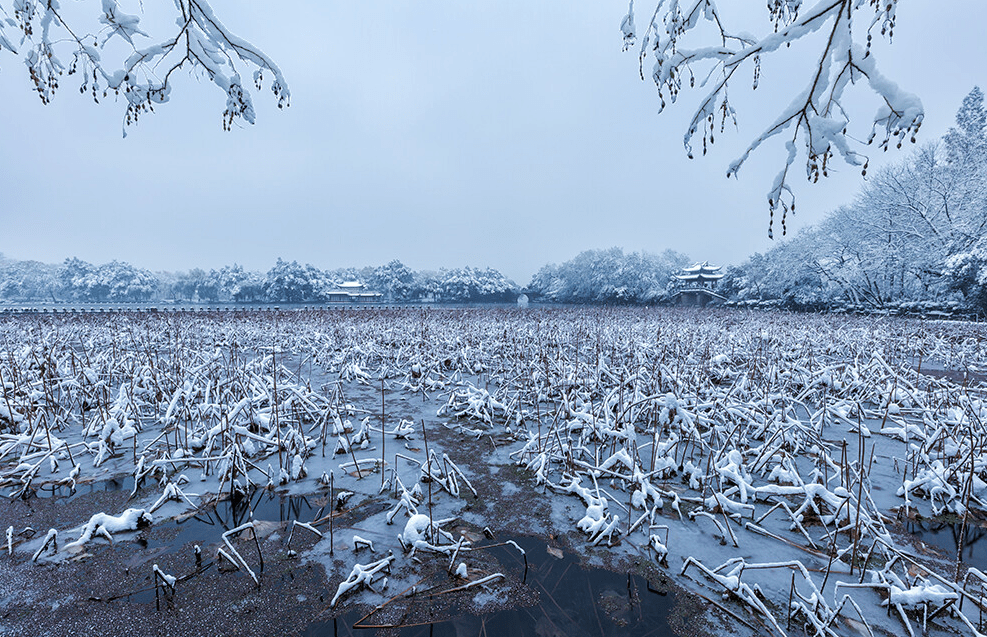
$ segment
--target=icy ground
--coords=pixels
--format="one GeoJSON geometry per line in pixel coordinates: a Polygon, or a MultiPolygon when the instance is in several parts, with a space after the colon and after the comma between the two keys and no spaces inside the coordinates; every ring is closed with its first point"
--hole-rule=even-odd
{"type": "Polygon", "coordinates": [[[524,602],[526,571],[506,567],[513,536],[538,535],[557,551],[656,581],[664,576],[705,605],[707,630],[743,634],[979,634],[985,568],[923,544],[906,530],[917,520],[954,525],[962,538],[984,521],[987,481],[984,331],[980,325],[761,313],[642,310],[407,310],[252,313],[4,318],[0,371],[0,522],[6,555],[0,573],[0,634],[56,634],[81,615],[115,635],[135,619],[171,629],[192,620],[261,635],[266,628],[229,612],[204,581],[229,589],[259,617],[281,603],[289,633],[356,609],[375,625],[408,625],[418,598],[455,600],[459,612],[484,612],[524,602]],[[272,521],[255,503],[276,498],[310,503],[272,521]]]}

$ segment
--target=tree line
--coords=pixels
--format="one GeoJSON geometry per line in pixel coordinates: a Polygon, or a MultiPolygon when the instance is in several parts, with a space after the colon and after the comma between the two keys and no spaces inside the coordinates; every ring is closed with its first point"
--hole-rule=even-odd
{"type": "Polygon", "coordinates": [[[326,270],[281,259],[266,273],[248,270],[236,264],[208,270],[197,268],[182,272],[153,272],[117,260],[98,266],[74,257],[58,265],[0,257],[0,299],[10,302],[162,302],[304,303],[326,301],[346,281],[360,281],[368,290],[380,293],[386,302],[513,302],[521,292],[543,301],[563,303],[609,303],[632,304],[657,303],[669,299],[671,275],[690,261],[686,256],[669,250],[660,255],[624,251],[618,247],[605,250],[587,250],[561,265],[547,264],[537,272],[525,289],[495,269],[470,267],[415,271],[397,260],[378,266],[326,270]]]}
{"type": "Polygon", "coordinates": [[[322,270],[311,265],[280,259],[265,273],[248,270],[236,264],[206,271],[198,268],[183,272],[152,272],[118,260],[96,266],[73,256],[59,265],[9,259],[0,254],[0,299],[12,302],[158,302],[163,301],[198,302],[259,302],[300,303],[324,301],[340,290],[339,285],[348,281],[360,281],[369,290],[379,292],[386,301],[494,302],[515,300],[520,287],[497,270],[469,267],[415,272],[397,260],[381,266],[322,270]]]}

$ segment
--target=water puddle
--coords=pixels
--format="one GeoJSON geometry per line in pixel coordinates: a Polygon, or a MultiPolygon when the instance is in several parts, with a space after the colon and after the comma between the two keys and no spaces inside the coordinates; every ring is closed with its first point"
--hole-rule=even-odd
{"type": "MultiPolygon", "coordinates": [[[[320,513],[321,507],[315,504],[316,496],[292,496],[274,493],[263,489],[255,489],[251,495],[240,498],[235,501],[227,499],[218,502],[215,507],[198,511],[193,516],[177,520],[172,523],[180,530],[165,543],[157,543],[177,550],[191,542],[202,545],[216,544],[222,541],[222,534],[251,520],[282,523],[297,520],[310,523],[320,513]]],[[[153,542],[148,546],[153,548],[153,542]]]]}
{"type": "Polygon", "coordinates": [[[478,589],[467,597],[466,601],[444,607],[439,604],[438,595],[421,595],[400,600],[402,610],[399,619],[356,611],[335,619],[311,624],[303,634],[307,637],[336,637],[342,635],[375,635],[380,630],[387,630],[386,634],[406,637],[427,636],[496,635],[523,637],[568,637],[582,635],[601,635],[642,636],[674,634],[670,620],[677,600],[677,594],[636,574],[620,574],[603,569],[582,567],[576,556],[549,547],[544,540],[531,537],[513,538],[526,552],[525,557],[511,547],[498,547],[490,550],[510,582],[524,584],[531,594],[514,596],[514,590],[504,591],[504,585],[495,584],[489,592],[478,589]],[[486,612],[482,609],[488,604],[495,609],[486,612]],[[528,603],[516,601],[526,597],[530,599],[528,603]]]}
{"type": "Polygon", "coordinates": [[[987,382],[987,374],[981,369],[965,366],[961,368],[951,367],[940,360],[934,359],[922,359],[913,356],[909,358],[908,362],[911,368],[923,375],[940,379],[945,379],[965,386],[980,383],[987,382]]]}
{"type": "Polygon", "coordinates": [[[962,559],[965,564],[983,571],[987,568],[987,528],[973,520],[969,520],[964,535],[962,531],[962,521],[944,521],[926,518],[921,520],[908,520],[905,524],[905,528],[912,536],[928,545],[940,549],[945,555],[955,559],[959,549],[961,537],[963,541],[963,550],[962,559]]]}
{"type": "MultiPolygon", "coordinates": [[[[68,485],[55,484],[51,483],[29,488],[27,492],[28,497],[49,498],[55,498],[63,502],[67,502],[83,496],[106,492],[133,491],[134,479],[132,475],[121,475],[78,483],[73,491],[68,485]]],[[[12,493],[18,493],[20,488],[15,488],[12,493]]]]}
{"type": "MultiPolygon", "coordinates": [[[[263,489],[255,489],[252,494],[233,501],[228,499],[220,501],[213,507],[200,510],[189,516],[156,525],[154,534],[140,541],[143,549],[141,563],[149,562],[149,556],[186,550],[187,545],[194,544],[201,546],[204,553],[210,552],[205,547],[221,544],[223,533],[251,520],[278,524],[295,520],[310,522],[321,511],[321,507],[315,505],[313,496],[292,496],[274,493],[263,489]]],[[[148,604],[156,604],[158,591],[153,588],[144,588],[121,598],[129,602],[148,604]]]]}

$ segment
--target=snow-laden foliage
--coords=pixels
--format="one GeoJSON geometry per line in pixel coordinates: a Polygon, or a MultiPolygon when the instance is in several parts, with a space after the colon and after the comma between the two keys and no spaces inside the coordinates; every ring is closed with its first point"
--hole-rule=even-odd
{"type": "Polygon", "coordinates": [[[188,272],[179,275],[169,288],[176,299],[187,300],[215,301],[219,299],[220,289],[217,272],[213,271],[208,273],[201,269],[195,268],[188,272]]]}
{"type": "Polygon", "coordinates": [[[294,303],[309,302],[324,298],[324,291],[332,286],[332,282],[328,279],[324,273],[310,265],[301,266],[295,261],[289,263],[279,258],[273,268],[268,272],[264,285],[264,289],[267,300],[294,303]]]}
{"type": "Polygon", "coordinates": [[[831,212],[824,220],[762,255],[755,255],[725,277],[722,289],[741,300],[774,299],[789,307],[816,308],[834,304],[881,308],[908,307],[927,302],[962,301],[971,308],[985,310],[984,246],[987,233],[987,113],[982,92],[976,87],[964,100],[956,116],[957,125],[941,140],[924,146],[912,154],[872,175],[853,201],[831,212]]]}
{"type": "Polygon", "coordinates": [[[73,257],[68,259],[60,266],[6,258],[0,253],[0,300],[23,302],[77,301],[90,303],[170,300],[201,303],[232,302],[308,303],[325,301],[340,293],[339,284],[350,281],[362,282],[366,290],[378,293],[382,301],[493,302],[514,302],[520,287],[495,269],[470,267],[441,270],[437,272],[415,272],[397,260],[375,267],[323,270],[311,265],[280,259],[265,273],[246,270],[237,264],[207,271],[198,267],[185,272],[152,272],[118,261],[97,266],[73,257]]]}
{"type": "Polygon", "coordinates": [[[390,300],[399,301],[415,299],[418,295],[415,284],[415,273],[399,260],[393,260],[385,265],[364,269],[360,276],[348,276],[349,280],[356,279],[364,281],[370,289],[378,291],[385,295],[390,300]]]}
{"type": "Polygon", "coordinates": [[[264,280],[259,273],[244,270],[242,266],[235,264],[231,266],[225,266],[215,275],[221,294],[221,298],[239,302],[260,300],[263,296],[264,286],[264,280]]]}
{"type": "Polygon", "coordinates": [[[750,155],[764,143],[776,137],[783,141],[786,155],[784,165],[767,194],[770,213],[769,236],[773,234],[774,212],[780,208],[783,233],[787,214],[796,208],[789,172],[801,151],[806,160],[806,174],[811,182],[827,175],[834,156],[866,172],[868,158],[859,139],[875,142],[884,150],[916,136],[925,114],[918,98],[902,90],[880,72],[871,51],[871,40],[876,31],[891,40],[896,18],[897,0],[824,0],[810,5],[800,0],[770,0],[758,24],[739,23],[755,11],[744,6],[735,14],[721,11],[716,0],[658,0],[653,10],[646,8],[643,33],[636,28],[638,14],[631,0],[628,13],[621,24],[625,51],[640,41],[638,54],[642,81],[647,73],[657,86],[662,110],[668,102],[675,103],[684,89],[698,87],[701,96],[682,141],[690,158],[694,155],[695,136],[701,134],[703,155],[729,122],[736,125],[737,115],[728,93],[745,68],[754,90],[759,84],[762,58],[787,50],[794,43],[803,39],[821,47],[813,59],[819,60],[796,86],[790,103],[781,109],[776,118],[727,169],[727,177],[736,175],[750,155]],[[847,86],[863,81],[878,96],[880,105],[873,117],[869,134],[853,133],[844,95],[847,86]]]}
{"type": "Polygon", "coordinates": [[[58,274],[63,298],[91,302],[116,301],[145,301],[150,299],[156,290],[158,282],[156,277],[150,271],[138,268],[126,263],[115,261],[98,266],[93,265],[76,258],[66,259],[58,274]]]}
{"type": "Polygon", "coordinates": [[[45,105],[50,102],[66,76],[77,76],[80,93],[90,93],[96,103],[112,95],[125,99],[124,132],[144,114],[170,99],[176,70],[201,71],[226,95],[226,104],[222,114],[223,128],[229,130],[238,119],[253,124],[256,116],[252,101],[250,84],[260,91],[266,73],[271,79],[269,86],[280,109],[289,105],[290,95],[287,83],[277,64],[257,47],[234,34],[225,26],[206,0],[175,0],[170,17],[155,16],[150,26],[144,24],[144,3],[125,2],[126,9],[116,0],[63,4],[55,0],[2,0],[0,4],[0,48],[22,57],[37,94],[45,105]]]}
{"type": "Polygon", "coordinates": [[[58,266],[34,261],[20,261],[6,258],[0,253],[0,299],[9,299],[21,301],[43,301],[52,299],[58,290],[58,266]]]}
{"type": "Polygon", "coordinates": [[[529,287],[532,292],[548,300],[566,303],[653,303],[664,299],[668,293],[672,275],[688,263],[688,258],[681,254],[668,250],[660,255],[633,252],[626,255],[619,247],[606,250],[589,250],[560,265],[546,265],[534,275],[529,287]]]}
{"type": "Polygon", "coordinates": [[[950,287],[962,293],[971,305],[987,311],[987,236],[970,249],[950,256],[944,262],[943,275],[947,280],[950,287]]]}
{"type": "Polygon", "coordinates": [[[489,268],[483,269],[466,266],[468,267],[440,271],[439,287],[441,300],[450,301],[499,301],[512,300],[516,295],[518,287],[515,283],[496,270],[489,268]]]}

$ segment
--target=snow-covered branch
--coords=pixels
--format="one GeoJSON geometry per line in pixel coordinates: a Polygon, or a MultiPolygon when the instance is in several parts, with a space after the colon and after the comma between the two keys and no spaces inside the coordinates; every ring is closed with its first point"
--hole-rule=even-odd
{"type": "MultiPolygon", "coordinates": [[[[768,234],[772,237],[774,212],[780,208],[783,233],[788,212],[795,213],[795,195],[790,185],[790,169],[799,154],[799,145],[804,149],[807,177],[814,182],[828,174],[831,160],[837,153],[848,165],[861,166],[865,175],[868,159],[848,130],[851,120],[844,106],[845,86],[864,80],[881,102],[872,122],[867,144],[875,142],[885,151],[892,142],[899,147],[906,138],[914,142],[924,116],[921,102],[881,74],[871,53],[872,32],[879,29],[890,41],[895,23],[897,0],[822,0],[807,9],[801,0],[769,0],[767,24],[772,27],[767,34],[754,35],[727,27],[715,0],[659,0],[639,42],[640,77],[645,78],[645,58],[653,55],[651,77],[658,89],[662,109],[676,101],[686,82],[691,89],[698,85],[705,93],[693,115],[682,142],[689,157],[694,157],[693,140],[701,131],[703,155],[729,121],[736,125],[737,114],[729,98],[729,88],[741,66],[752,70],[754,90],[760,81],[761,58],[787,48],[792,44],[820,32],[823,47],[804,87],[768,126],[728,168],[727,177],[735,176],[752,153],[771,138],[784,135],[786,154],[784,165],[767,194],[770,217],[768,234]]],[[[631,0],[628,14],[621,24],[625,51],[637,42],[634,4],[631,0]]]]}
{"type": "Polygon", "coordinates": [[[49,104],[65,75],[79,75],[79,92],[90,93],[97,103],[111,94],[125,97],[124,132],[144,114],[170,99],[173,73],[180,69],[201,71],[228,96],[222,116],[224,130],[229,130],[238,118],[253,124],[256,116],[249,88],[245,89],[241,73],[251,71],[254,87],[260,91],[266,73],[271,77],[270,88],[280,109],[290,104],[290,90],[278,65],[257,47],[234,34],[222,23],[206,0],[174,0],[176,19],[163,36],[150,34],[141,28],[141,16],[124,12],[115,0],[102,0],[99,12],[70,8],[64,11],[57,0],[0,0],[0,49],[22,56],[35,89],[43,103],[49,104]],[[127,53],[123,60],[108,54],[116,52],[121,44],[127,53]]]}

